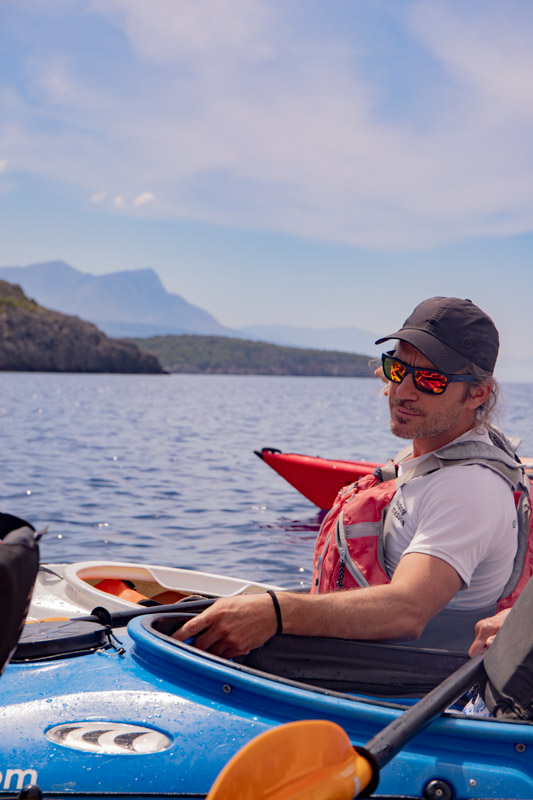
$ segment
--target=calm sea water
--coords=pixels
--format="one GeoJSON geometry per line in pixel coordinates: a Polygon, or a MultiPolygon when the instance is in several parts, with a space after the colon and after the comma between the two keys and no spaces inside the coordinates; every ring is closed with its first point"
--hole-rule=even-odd
{"type": "MultiPolygon", "coordinates": [[[[289,587],[309,585],[313,543],[320,521],[320,512],[252,453],[265,446],[333,458],[383,460],[395,453],[401,443],[389,433],[386,401],[380,397],[380,383],[371,379],[345,379],[245,376],[141,376],[2,373],[0,379],[1,479],[2,510],[24,517],[37,527],[50,526],[41,544],[42,561],[93,559],[132,560],[194,568],[279,583],[289,587]]],[[[520,453],[533,456],[532,384],[505,384],[501,424],[509,435],[522,437],[520,453]]]]}

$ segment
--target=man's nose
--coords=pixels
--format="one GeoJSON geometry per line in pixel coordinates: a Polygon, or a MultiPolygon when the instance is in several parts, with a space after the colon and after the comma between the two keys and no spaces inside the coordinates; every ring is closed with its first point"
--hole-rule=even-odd
{"type": "Polygon", "coordinates": [[[395,395],[402,400],[414,400],[418,399],[418,391],[415,386],[412,374],[407,374],[406,376],[400,384],[391,383],[390,385],[395,387],[395,395]]]}

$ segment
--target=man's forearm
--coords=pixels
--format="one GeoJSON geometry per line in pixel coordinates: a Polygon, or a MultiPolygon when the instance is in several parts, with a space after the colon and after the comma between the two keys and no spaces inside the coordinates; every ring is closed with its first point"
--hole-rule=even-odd
{"type": "Polygon", "coordinates": [[[322,636],[352,639],[391,640],[406,640],[415,639],[420,636],[427,621],[418,601],[414,602],[412,597],[390,585],[319,595],[311,595],[296,593],[278,593],[283,623],[283,632],[288,634],[322,636]]]}
{"type": "MultiPolygon", "coordinates": [[[[420,554],[409,554],[401,560],[390,584],[328,594],[316,595],[282,592],[277,593],[284,633],[291,634],[355,639],[392,640],[406,640],[418,638],[429,620],[451,599],[461,586],[461,579],[453,568],[440,559],[420,554]]],[[[221,598],[201,614],[185,623],[173,636],[182,641],[195,636],[195,646],[228,659],[246,653],[261,645],[276,633],[278,622],[275,605],[269,595],[260,593],[221,598]]]]}
{"type": "Polygon", "coordinates": [[[329,636],[339,638],[383,640],[415,640],[421,635],[428,621],[444,607],[459,590],[462,584],[461,578],[451,566],[439,558],[415,553],[402,557],[390,584],[320,595],[280,594],[280,602],[284,632],[303,635],[329,636]]]}

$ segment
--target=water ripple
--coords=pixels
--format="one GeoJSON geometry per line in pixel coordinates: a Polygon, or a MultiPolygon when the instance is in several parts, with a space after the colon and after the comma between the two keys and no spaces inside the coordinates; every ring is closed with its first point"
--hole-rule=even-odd
{"type": "MultiPolygon", "coordinates": [[[[0,471],[4,511],[29,519],[37,527],[50,526],[41,546],[42,560],[110,559],[134,560],[195,568],[297,586],[309,585],[313,543],[322,515],[252,453],[264,446],[334,458],[384,460],[398,449],[398,441],[389,433],[387,405],[379,396],[379,386],[373,380],[269,377],[265,376],[129,376],[2,373],[2,405],[0,409],[3,455],[0,471]]],[[[507,432],[524,440],[520,452],[533,455],[533,424],[529,384],[510,384],[505,387],[504,419],[507,432]]]]}

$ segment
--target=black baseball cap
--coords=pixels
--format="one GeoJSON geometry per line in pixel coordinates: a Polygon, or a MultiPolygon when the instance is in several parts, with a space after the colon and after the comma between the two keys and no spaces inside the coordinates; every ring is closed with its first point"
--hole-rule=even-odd
{"type": "Polygon", "coordinates": [[[445,372],[454,373],[466,368],[472,363],[492,374],[495,366],[499,348],[499,337],[498,332],[491,318],[470,300],[451,297],[435,297],[422,301],[406,320],[400,330],[377,340],[376,345],[391,339],[397,339],[408,343],[415,347],[439,369],[445,372]]]}

